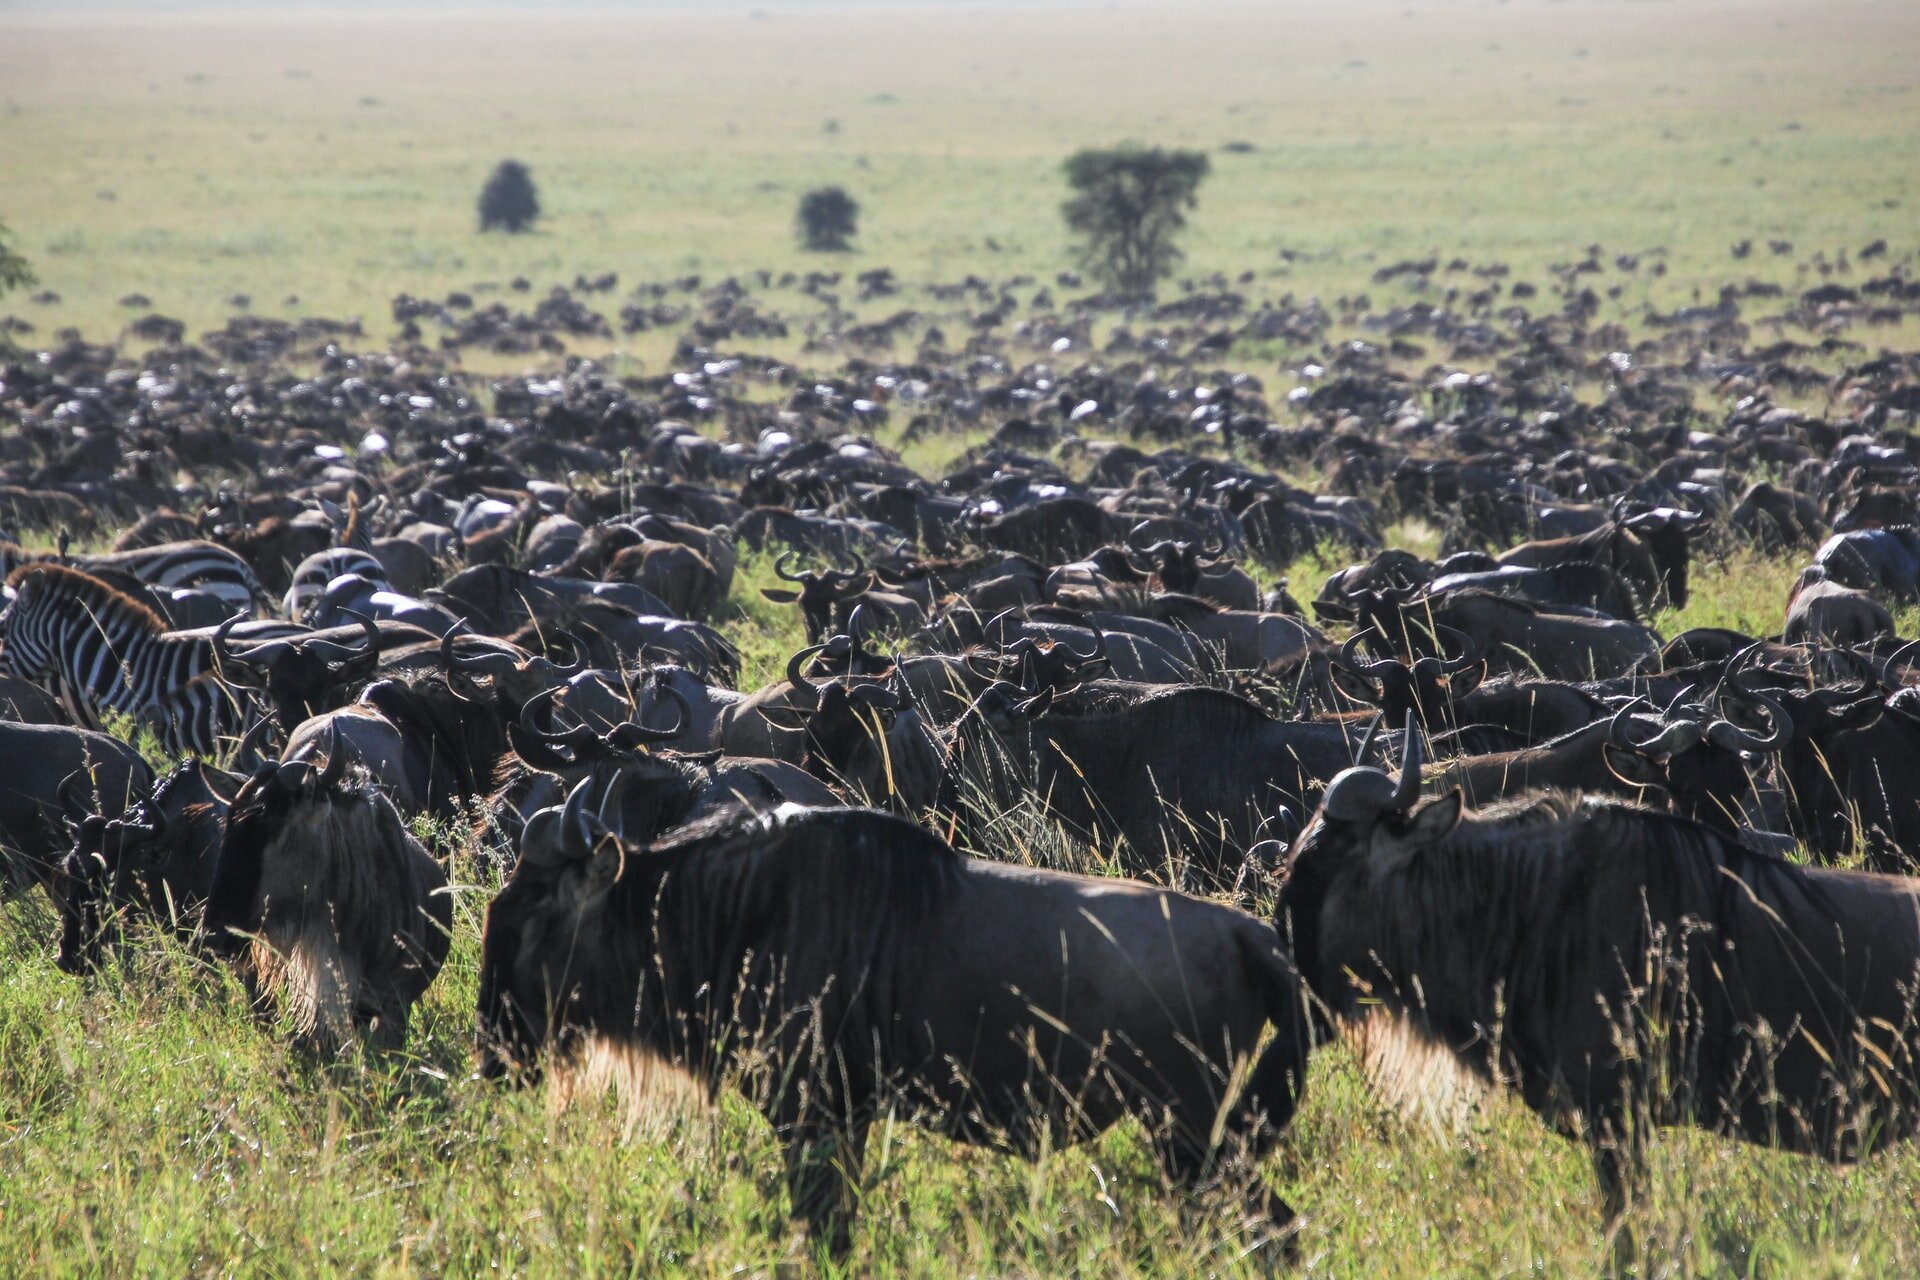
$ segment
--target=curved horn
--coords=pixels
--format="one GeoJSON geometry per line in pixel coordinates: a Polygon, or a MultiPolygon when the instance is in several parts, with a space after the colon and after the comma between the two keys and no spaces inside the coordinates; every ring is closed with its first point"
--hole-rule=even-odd
{"type": "Polygon", "coordinates": [[[1763,737],[1745,730],[1724,719],[1716,719],[1707,731],[1709,739],[1725,749],[1763,754],[1777,751],[1786,745],[1793,732],[1793,720],[1786,708],[1772,697],[1755,690],[1743,690],[1744,695],[1767,710],[1772,731],[1763,737]]]}
{"type": "Polygon", "coordinates": [[[1378,637],[1377,628],[1368,627],[1355,632],[1342,644],[1336,660],[1339,665],[1351,673],[1377,683],[1384,672],[1398,667],[1399,663],[1389,660],[1373,660],[1360,658],[1358,648],[1362,641],[1371,636],[1378,637]]]}
{"type": "Polygon", "coordinates": [[[338,784],[345,773],[347,762],[347,754],[340,739],[336,722],[329,719],[326,731],[326,763],[315,782],[315,790],[320,791],[329,790],[338,784]]]}
{"type": "Polygon", "coordinates": [[[77,782],[85,783],[90,781],[84,769],[73,771],[65,776],[56,789],[55,798],[57,805],[64,814],[85,815],[93,812],[91,803],[83,794],[75,795],[72,789],[77,782]]]}
{"type": "Polygon", "coordinates": [[[589,726],[581,725],[569,730],[557,731],[542,729],[533,723],[532,716],[537,705],[551,700],[560,690],[557,686],[535,694],[523,703],[516,727],[530,738],[548,748],[572,748],[577,754],[600,742],[600,735],[589,726]]]}
{"type": "Polygon", "coordinates": [[[1901,645],[1881,666],[1887,682],[1892,683],[1892,673],[1896,667],[1905,665],[1920,657],[1920,638],[1901,645]]]}
{"type": "Polygon", "coordinates": [[[353,610],[342,611],[361,626],[363,634],[362,643],[356,648],[330,641],[309,641],[304,647],[338,668],[340,674],[369,667],[377,663],[380,653],[382,637],[378,627],[372,618],[353,610]]]}
{"type": "Polygon", "coordinates": [[[1643,697],[1638,697],[1618,710],[1609,724],[1608,742],[1617,748],[1657,755],[1673,755],[1690,749],[1698,745],[1706,732],[1696,720],[1665,720],[1660,731],[1646,741],[1635,741],[1630,734],[1630,718],[1641,706],[1653,711],[1652,705],[1643,697]]]}
{"type": "Polygon", "coordinates": [[[651,728],[636,721],[629,721],[615,727],[606,737],[608,744],[624,750],[630,750],[644,742],[666,741],[678,736],[692,721],[692,709],[687,699],[676,687],[655,683],[656,692],[676,704],[679,709],[678,720],[668,729],[651,728]]]}
{"type": "Polygon", "coordinates": [[[444,668],[450,673],[457,670],[464,674],[494,676],[513,673],[520,665],[511,654],[488,651],[483,653],[463,656],[456,651],[453,643],[466,619],[462,619],[443,636],[440,653],[444,668]]]}
{"type": "Polygon", "coordinates": [[[215,666],[221,678],[231,684],[243,683],[227,675],[227,668],[231,666],[252,669],[253,665],[247,657],[233,652],[230,646],[230,636],[234,627],[247,619],[247,612],[240,611],[224,620],[215,630],[211,643],[215,661],[215,666]]]}
{"type": "Polygon", "coordinates": [[[1149,521],[1142,520],[1132,527],[1125,536],[1124,543],[1127,548],[1142,554],[1147,554],[1147,545],[1144,540],[1144,535],[1149,526],[1149,521]]]}
{"type": "Polygon", "coordinates": [[[776,576],[786,581],[804,583],[808,580],[808,575],[790,573],[787,568],[789,561],[798,557],[798,550],[790,549],[780,556],[776,562],[774,569],[776,576]]]}
{"type": "Polygon", "coordinates": [[[1443,641],[1451,639],[1459,650],[1459,657],[1444,660],[1442,668],[1445,673],[1451,675],[1467,669],[1478,661],[1477,646],[1469,635],[1453,627],[1436,623],[1436,630],[1443,641]]]}
{"type": "Polygon", "coordinates": [[[1394,811],[1406,813],[1418,797],[1421,784],[1420,774],[1424,760],[1422,737],[1413,713],[1409,710],[1406,720],[1402,763],[1393,800],[1394,811]]]}
{"type": "Polygon", "coordinates": [[[825,645],[812,645],[799,650],[790,659],[786,669],[786,677],[796,694],[804,694],[808,709],[818,709],[820,695],[819,687],[807,678],[803,670],[806,660],[824,649],[825,645]]]}

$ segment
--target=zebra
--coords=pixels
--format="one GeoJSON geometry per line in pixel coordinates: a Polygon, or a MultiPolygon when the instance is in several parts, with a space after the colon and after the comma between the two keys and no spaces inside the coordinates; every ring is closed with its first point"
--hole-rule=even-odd
{"type": "MultiPolygon", "coordinates": [[[[212,628],[169,632],[159,614],[104,581],[62,564],[30,563],[14,570],[6,580],[12,599],[0,616],[4,663],[16,674],[39,684],[61,700],[77,725],[99,730],[109,713],[125,716],[152,731],[168,754],[213,755],[263,718],[264,710],[249,694],[217,678],[212,628]]],[[[275,621],[235,627],[234,638],[261,639],[305,633],[305,628],[275,621]]]]}
{"type": "Polygon", "coordinates": [[[141,593],[152,594],[160,604],[175,592],[196,591],[219,601],[223,618],[237,612],[252,614],[265,592],[250,565],[232,550],[208,540],[190,540],[164,543],[125,551],[68,557],[63,553],[28,552],[12,544],[0,544],[0,577],[25,564],[62,563],[138,597],[141,593]]]}
{"type": "Polygon", "coordinates": [[[367,550],[354,547],[338,547],[309,555],[295,568],[291,585],[282,604],[283,616],[300,621],[311,621],[310,612],[320,602],[328,583],[342,575],[355,575],[366,579],[381,591],[392,591],[384,566],[367,550]]]}

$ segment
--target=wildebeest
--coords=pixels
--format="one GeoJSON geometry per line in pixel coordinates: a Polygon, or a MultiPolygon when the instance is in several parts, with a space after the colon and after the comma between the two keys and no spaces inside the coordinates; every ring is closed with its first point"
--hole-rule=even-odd
{"type": "Polygon", "coordinates": [[[94,813],[112,819],[147,793],[153,784],[153,772],[133,747],[107,734],[63,725],[32,725],[0,721],[0,837],[0,892],[49,881],[71,843],[64,822],[94,813]]]}
{"type": "Polygon", "coordinates": [[[196,929],[215,874],[228,809],[243,780],[189,757],[159,779],[151,791],[119,817],[85,816],[74,830],[73,847],[54,878],[51,892],[63,921],[58,962],[63,970],[76,973],[97,967],[123,916],[142,915],[184,934],[196,929]]]}
{"type": "Polygon", "coordinates": [[[239,960],[255,994],[282,1000],[300,1039],[325,1049],[344,1045],[353,1028],[365,1028],[375,1044],[397,1048],[405,1042],[409,1012],[436,975],[449,949],[452,912],[447,879],[439,864],[413,836],[395,808],[363,775],[348,777],[346,754],[335,741],[322,768],[307,761],[264,764],[247,780],[232,805],[202,925],[206,947],[215,954],[239,960]]]}
{"type": "Polygon", "coordinates": [[[1338,777],[1288,857],[1278,911],[1308,986],[1335,1018],[1349,1026],[1380,1018],[1405,1049],[1449,1055],[1479,1078],[1510,1084],[1543,1120],[1590,1143],[1610,1222],[1626,1209],[1651,1129],[1682,1123],[1834,1160],[1853,1159],[1910,1134],[1920,1116],[1920,1022],[1914,1017],[1920,950],[1920,886],[1901,878],[1803,868],[1763,854],[1689,821],[1620,804],[1553,793],[1465,816],[1457,790],[1420,805],[1420,753],[1412,733],[1399,778],[1362,766],[1338,777]]]}
{"type": "MultiPolygon", "coordinates": [[[[782,1138],[793,1209],[835,1253],[845,1252],[868,1126],[895,1099],[953,1138],[1035,1154],[1052,1141],[1087,1139],[1128,1115],[1143,1116],[1169,1178],[1186,1187],[1207,1173],[1223,1145],[1243,1142],[1256,1153],[1290,1121],[1302,1085],[1307,1035],[1296,980],[1273,931],[1248,914],[1149,886],[967,859],[913,823],[865,810],[811,810],[703,827],[654,846],[627,846],[596,825],[573,796],[530,823],[514,875],[488,912],[480,980],[478,1053],[483,1076],[538,1072],[544,1060],[566,1074],[601,1060],[670,1065],[716,1094],[731,1083],[745,1086],[782,1138]],[[1253,1060],[1267,1024],[1277,1033],[1253,1060]]],[[[1292,1211],[1256,1184],[1251,1206],[1268,1224],[1284,1228],[1292,1211]]]]}

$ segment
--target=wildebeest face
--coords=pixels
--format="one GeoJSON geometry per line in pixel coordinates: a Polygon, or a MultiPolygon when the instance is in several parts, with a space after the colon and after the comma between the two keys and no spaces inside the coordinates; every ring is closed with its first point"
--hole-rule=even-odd
{"type": "Polygon", "coordinates": [[[1388,811],[1369,821],[1344,821],[1319,812],[1293,846],[1286,865],[1279,900],[1279,925],[1291,941],[1297,966],[1310,988],[1337,1013],[1346,1013],[1345,1000],[1354,990],[1343,976],[1349,971],[1362,972],[1367,962],[1364,945],[1348,940],[1354,926],[1368,926],[1360,900],[1370,882],[1402,872],[1422,850],[1447,836],[1460,821],[1464,796],[1456,790],[1413,809],[1410,814],[1388,811]]]}
{"type": "Polygon", "coordinates": [[[565,808],[544,809],[532,817],[522,838],[520,859],[508,883],[490,907],[483,936],[476,1045],[479,1074],[488,1079],[511,1077],[522,1083],[537,1083],[541,1055],[581,1029],[572,1017],[581,1000],[583,980],[610,962],[610,957],[592,954],[603,903],[623,861],[618,842],[606,837],[599,857],[589,852],[584,830],[583,782],[565,808]]]}

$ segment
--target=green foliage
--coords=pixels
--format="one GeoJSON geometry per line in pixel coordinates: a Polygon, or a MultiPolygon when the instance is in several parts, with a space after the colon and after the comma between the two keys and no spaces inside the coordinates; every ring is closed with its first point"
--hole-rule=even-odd
{"type": "Polygon", "coordinates": [[[0,296],[12,289],[31,286],[37,282],[37,278],[30,265],[8,242],[11,234],[4,221],[0,221],[0,296]]]}
{"type": "Polygon", "coordinates": [[[514,234],[528,231],[541,212],[537,191],[527,167],[516,159],[501,160],[483,188],[478,204],[480,230],[484,232],[498,228],[514,234]]]}
{"type": "Polygon", "coordinates": [[[803,247],[810,252],[843,252],[851,249],[851,241],[858,229],[859,204],[839,186],[830,186],[809,191],[800,200],[796,215],[796,225],[803,247]]]}
{"type": "Polygon", "coordinates": [[[1156,283],[1169,274],[1182,255],[1174,240],[1186,224],[1186,213],[1197,205],[1197,189],[1211,169],[1205,153],[1144,147],[1130,143],[1112,149],[1079,151],[1062,166],[1073,195],[1061,208],[1069,229],[1079,238],[1076,249],[1080,263],[1109,288],[1127,297],[1149,297],[1156,283]]]}

